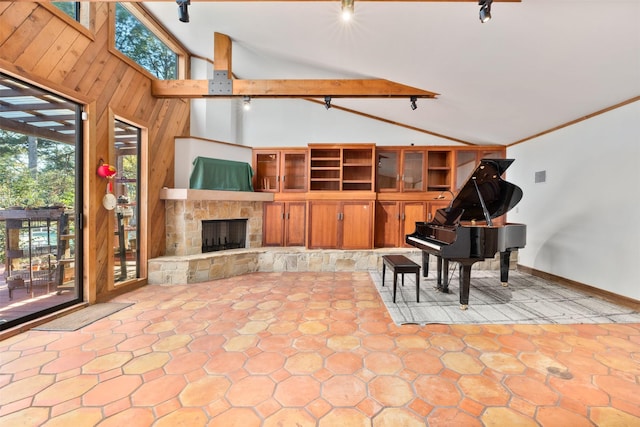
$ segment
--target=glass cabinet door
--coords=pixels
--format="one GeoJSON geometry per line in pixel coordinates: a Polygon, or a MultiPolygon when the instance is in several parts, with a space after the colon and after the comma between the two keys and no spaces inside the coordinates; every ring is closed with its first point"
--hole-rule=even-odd
{"type": "Polygon", "coordinates": [[[378,191],[384,192],[385,191],[399,191],[399,181],[400,177],[399,170],[399,150],[377,150],[376,159],[377,157],[377,170],[376,179],[378,191]]]}
{"type": "Polygon", "coordinates": [[[306,190],[307,177],[306,172],[307,167],[306,162],[306,151],[299,151],[297,152],[282,152],[283,161],[282,186],[282,191],[289,191],[293,192],[298,191],[302,192],[306,190]]]}
{"type": "Polygon", "coordinates": [[[403,191],[424,191],[425,183],[424,177],[425,159],[425,152],[421,151],[403,151],[403,173],[402,175],[403,191]]]}
{"type": "Polygon", "coordinates": [[[256,183],[254,191],[273,192],[277,192],[279,183],[279,172],[278,167],[279,157],[277,153],[273,152],[266,153],[257,153],[255,162],[256,166],[256,183]]]}
{"type": "Polygon", "coordinates": [[[456,166],[455,170],[456,174],[455,185],[455,190],[460,189],[463,184],[467,181],[470,175],[475,169],[478,162],[478,152],[473,150],[458,150],[456,153],[456,166]]]}

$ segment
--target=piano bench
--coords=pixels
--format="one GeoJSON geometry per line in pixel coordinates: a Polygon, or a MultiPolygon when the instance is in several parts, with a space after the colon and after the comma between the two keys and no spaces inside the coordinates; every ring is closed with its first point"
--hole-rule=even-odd
{"type": "Polygon", "coordinates": [[[384,286],[386,267],[388,266],[393,272],[393,301],[395,304],[396,300],[397,277],[399,273],[402,278],[402,284],[404,287],[404,273],[414,273],[416,276],[415,280],[416,282],[416,298],[419,303],[419,290],[420,280],[419,275],[421,266],[402,255],[382,255],[383,262],[382,271],[382,286],[384,286]]]}

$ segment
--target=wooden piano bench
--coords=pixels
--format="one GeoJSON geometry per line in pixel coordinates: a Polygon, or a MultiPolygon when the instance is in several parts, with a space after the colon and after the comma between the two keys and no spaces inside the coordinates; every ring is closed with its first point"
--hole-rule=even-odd
{"type": "Polygon", "coordinates": [[[382,271],[382,285],[384,287],[386,267],[388,266],[393,272],[393,302],[396,302],[397,277],[399,273],[402,278],[402,284],[404,287],[404,273],[415,273],[416,289],[416,298],[419,303],[419,290],[420,280],[419,275],[421,266],[402,255],[382,255],[383,262],[382,271]]]}

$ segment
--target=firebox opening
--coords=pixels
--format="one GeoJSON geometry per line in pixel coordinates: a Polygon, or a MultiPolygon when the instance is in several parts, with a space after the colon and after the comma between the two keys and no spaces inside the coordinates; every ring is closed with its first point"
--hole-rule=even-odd
{"type": "Polygon", "coordinates": [[[247,218],[244,219],[207,220],[202,220],[202,253],[231,249],[246,248],[246,230],[247,218]]]}

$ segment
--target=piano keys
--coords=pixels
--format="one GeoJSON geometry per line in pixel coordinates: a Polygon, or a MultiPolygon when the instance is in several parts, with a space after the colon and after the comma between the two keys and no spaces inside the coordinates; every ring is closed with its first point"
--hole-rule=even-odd
{"type": "Polygon", "coordinates": [[[447,274],[449,261],[459,262],[460,305],[463,310],[468,308],[471,270],[472,265],[487,258],[493,258],[499,251],[500,260],[501,281],[504,287],[508,285],[508,272],[511,252],[526,245],[526,225],[510,223],[503,225],[493,225],[493,219],[503,215],[515,206],[522,198],[522,190],[514,184],[504,181],[501,177],[514,160],[510,159],[483,159],[450,203],[449,207],[438,210],[432,222],[416,222],[416,230],[411,234],[406,236],[406,243],[422,250],[423,274],[426,278],[428,271],[429,254],[438,257],[438,290],[448,292],[447,274]],[[443,284],[442,275],[443,268],[445,275],[443,284]]]}

